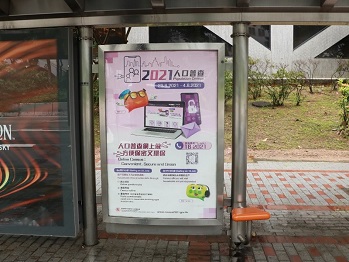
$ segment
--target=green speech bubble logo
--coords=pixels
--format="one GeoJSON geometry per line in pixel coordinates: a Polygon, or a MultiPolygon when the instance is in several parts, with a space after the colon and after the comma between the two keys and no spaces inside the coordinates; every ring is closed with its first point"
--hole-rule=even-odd
{"type": "Polygon", "coordinates": [[[203,202],[205,197],[206,198],[210,196],[210,193],[209,188],[207,185],[199,184],[189,184],[186,189],[186,195],[190,198],[197,198],[202,200],[203,202]]]}

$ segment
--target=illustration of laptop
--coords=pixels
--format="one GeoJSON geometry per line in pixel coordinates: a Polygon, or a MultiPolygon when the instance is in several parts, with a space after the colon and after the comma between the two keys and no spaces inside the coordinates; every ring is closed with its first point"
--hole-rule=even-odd
{"type": "Polygon", "coordinates": [[[155,137],[159,137],[169,139],[175,139],[180,136],[182,132],[180,128],[183,124],[184,120],[184,109],[185,103],[181,101],[149,101],[148,105],[144,107],[144,125],[143,129],[133,132],[132,135],[143,136],[155,137]]]}

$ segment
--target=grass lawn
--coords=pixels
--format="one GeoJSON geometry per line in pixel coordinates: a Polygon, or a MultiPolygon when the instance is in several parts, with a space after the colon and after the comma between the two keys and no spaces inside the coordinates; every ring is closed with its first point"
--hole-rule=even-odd
{"type": "MultiPolygon", "coordinates": [[[[309,149],[349,150],[349,140],[342,137],[337,134],[337,128],[339,124],[339,107],[337,103],[340,95],[335,91],[331,91],[330,87],[314,88],[314,94],[311,94],[304,90],[305,98],[300,106],[296,106],[291,96],[286,102],[284,106],[272,108],[273,107],[258,107],[252,106],[253,99],[249,101],[248,112],[248,148],[256,150],[269,150],[279,149],[283,150],[300,148],[309,149]]],[[[225,111],[225,148],[230,148],[232,144],[232,104],[230,100],[226,106],[225,111]]],[[[95,110],[95,137],[96,147],[100,147],[100,140],[99,119],[98,110],[95,110]]],[[[269,101],[268,97],[264,95],[258,100],[265,101],[269,101]]]]}
{"type": "MultiPolygon", "coordinates": [[[[335,91],[331,91],[331,87],[318,87],[314,89],[314,94],[310,94],[307,90],[303,91],[306,96],[300,106],[296,106],[291,96],[282,107],[256,107],[252,105],[252,100],[249,101],[248,112],[248,148],[257,150],[292,149],[302,148],[307,149],[349,150],[349,140],[338,135],[336,130],[339,124],[339,115],[340,111],[337,102],[339,98],[339,94],[335,91]]],[[[225,148],[231,147],[232,128],[232,106],[231,101],[226,105],[225,112],[225,148]]],[[[270,102],[270,100],[265,94],[258,100],[270,102]]]]}

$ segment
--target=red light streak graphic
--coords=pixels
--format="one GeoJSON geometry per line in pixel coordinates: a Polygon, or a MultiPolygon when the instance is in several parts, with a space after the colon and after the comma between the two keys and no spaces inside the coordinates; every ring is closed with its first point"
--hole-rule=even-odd
{"type": "Polygon", "coordinates": [[[40,168],[36,161],[32,157],[29,153],[25,151],[13,150],[17,156],[21,161],[22,164],[24,164],[26,172],[24,177],[22,179],[22,175],[16,176],[15,168],[11,174],[5,162],[0,158],[0,163],[5,172],[5,174],[2,179],[4,181],[0,187],[0,199],[18,192],[25,189],[38,182],[42,181],[48,177],[48,173],[42,173],[40,168]],[[34,168],[34,172],[30,170],[34,168]]]}
{"type": "MultiPolygon", "coordinates": [[[[0,185],[0,191],[1,193],[1,189],[5,187],[9,179],[9,171],[7,166],[1,158],[0,160],[0,164],[1,162],[2,169],[4,169],[4,173],[1,172],[2,180],[1,178],[1,182],[3,180],[5,181],[1,184],[0,185]]],[[[1,198],[1,194],[0,196],[1,198]]]]}
{"type": "Polygon", "coordinates": [[[51,198],[56,198],[61,196],[62,194],[59,192],[54,192],[54,193],[41,197],[24,201],[17,203],[13,204],[2,209],[0,209],[0,213],[6,212],[6,211],[14,209],[19,207],[28,205],[43,201],[43,200],[51,198]]]}

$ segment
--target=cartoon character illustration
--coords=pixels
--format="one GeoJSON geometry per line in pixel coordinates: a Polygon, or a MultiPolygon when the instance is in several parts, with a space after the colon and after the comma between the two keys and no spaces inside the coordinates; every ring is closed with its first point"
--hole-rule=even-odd
{"type": "Polygon", "coordinates": [[[186,189],[186,195],[191,198],[200,198],[203,202],[205,197],[206,198],[210,196],[210,191],[208,186],[207,185],[199,184],[189,184],[186,189]]]}
{"type": "Polygon", "coordinates": [[[124,104],[125,106],[128,110],[130,112],[135,109],[138,108],[148,105],[149,100],[145,89],[141,90],[137,92],[132,92],[128,89],[127,89],[120,94],[119,98],[124,100],[124,104]]]}

